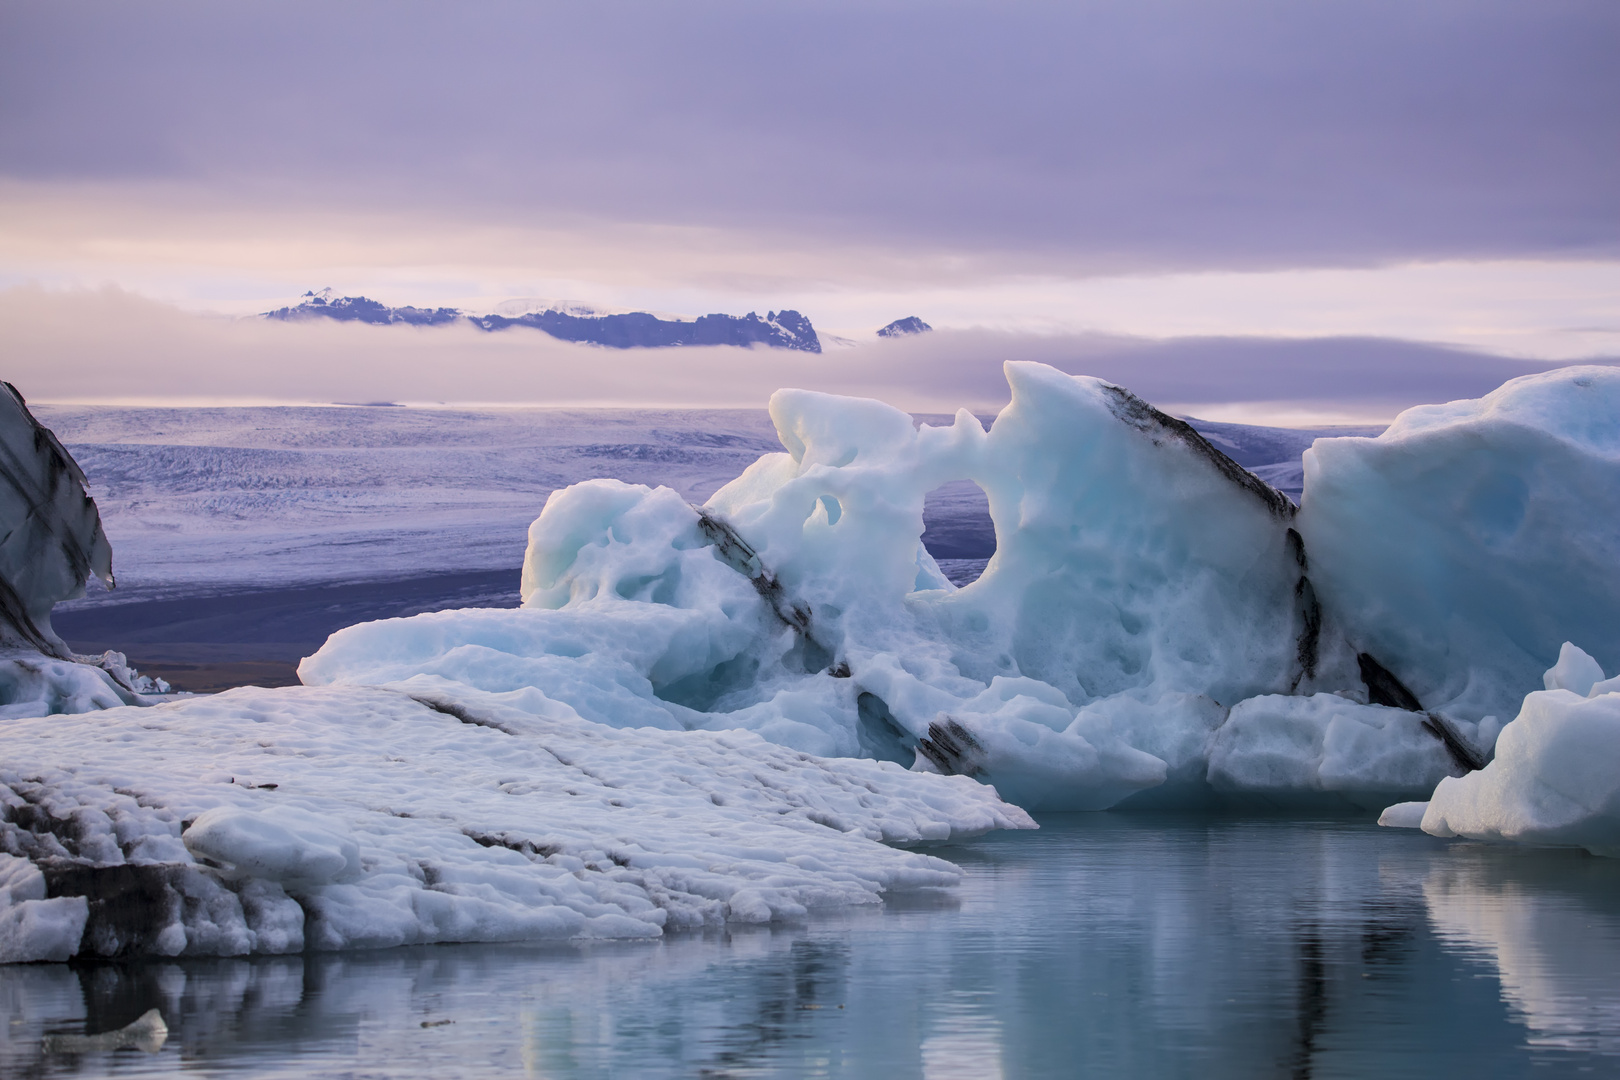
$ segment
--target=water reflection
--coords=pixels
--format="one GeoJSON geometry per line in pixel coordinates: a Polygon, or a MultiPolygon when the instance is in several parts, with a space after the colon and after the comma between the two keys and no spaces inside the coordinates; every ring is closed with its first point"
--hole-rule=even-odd
{"type": "Polygon", "coordinates": [[[824,1076],[943,1077],[1104,1076],[1420,1076],[1465,1071],[1481,1077],[1615,1072],[1620,1040],[1620,864],[1572,853],[1531,853],[1455,843],[1343,821],[1192,820],[1163,815],[1081,815],[1048,819],[1041,833],[987,838],[946,852],[971,872],[957,893],[903,897],[883,911],[826,914],[801,925],[679,937],[656,943],[542,947],[455,946],[295,958],[0,968],[0,1076],[139,1075],[144,1074],[453,1076],[489,1073],[547,1077],[824,1076]],[[101,1049],[76,1037],[118,1029],[157,1007],[170,1027],[158,1052],[101,1049]]]}
{"type": "Polygon", "coordinates": [[[1522,859],[1507,861],[1480,846],[1460,851],[1445,865],[1436,867],[1424,880],[1423,892],[1433,924],[1443,941],[1478,952],[1495,967],[1503,995],[1518,1020],[1530,1028],[1532,1045],[1620,1052],[1620,924],[1615,917],[1615,898],[1620,895],[1620,866],[1576,852],[1527,852],[1522,859]]]}

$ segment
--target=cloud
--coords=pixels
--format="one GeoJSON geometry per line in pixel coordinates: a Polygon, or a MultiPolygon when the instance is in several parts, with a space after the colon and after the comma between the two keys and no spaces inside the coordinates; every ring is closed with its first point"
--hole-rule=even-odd
{"type": "Polygon", "coordinates": [[[208,0],[123,5],[65,1],[9,7],[0,39],[0,175],[13,184],[112,198],[140,191],[257,214],[386,212],[406,231],[692,229],[701,263],[705,236],[764,253],[809,247],[843,251],[830,273],[854,273],[878,250],[903,274],[905,258],[1051,273],[1342,265],[1436,258],[1613,257],[1620,253],[1620,141],[1611,137],[1620,70],[1613,58],[1620,8],[1606,0],[1432,0],[1240,0],[1129,0],[1016,4],[710,0],[584,4],[378,2],[221,4],[208,0]]]}
{"type": "Polygon", "coordinates": [[[490,335],[466,326],[432,328],[380,327],[322,322],[294,324],[191,314],[114,289],[57,293],[27,286],[0,292],[0,335],[7,343],[7,378],[30,400],[54,402],[202,403],[392,401],[428,403],[761,408],[773,389],[789,386],[879,398],[914,411],[994,410],[1007,400],[1001,362],[1024,358],[1121,383],[1162,406],[1217,418],[1300,423],[1386,420],[1408,405],[1481,395],[1510,377],[1555,366],[1387,339],[1180,338],[1161,341],[1097,335],[1034,335],[978,331],[930,334],[816,354],[764,349],[711,348],[620,350],[574,345],[522,328],[490,335]]]}

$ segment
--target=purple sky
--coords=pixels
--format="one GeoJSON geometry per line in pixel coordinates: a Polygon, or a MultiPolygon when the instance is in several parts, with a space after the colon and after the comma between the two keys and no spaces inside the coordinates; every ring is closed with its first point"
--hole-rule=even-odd
{"type": "Polygon", "coordinates": [[[245,313],[324,284],[398,303],[483,303],[534,295],[685,312],[795,306],[832,332],[856,337],[908,313],[952,329],[1054,335],[1389,336],[1548,359],[1620,355],[1620,4],[1605,0],[1381,2],[859,3],[89,3],[0,3],[0,287],[37,283],[55,291],[109,285],[192,309],[245,313]]]}

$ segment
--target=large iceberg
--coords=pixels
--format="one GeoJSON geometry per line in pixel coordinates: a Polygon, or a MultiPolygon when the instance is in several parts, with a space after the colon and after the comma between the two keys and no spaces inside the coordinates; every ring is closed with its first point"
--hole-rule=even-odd
{"type": "Polygon", "coordinates": [[[534,686],[592,719],[623,725],[748,730],[812,753],[869,756],[982,778],[1019,804],[1082,810],[1106,807],[1195,761],[1229,705],[1254,694],[1309,689],[1320,672],[1319,624],[1301,602],[1302,558],[1288,500],[1225,459],[1191,430],[1115,387],[1034,364],[1008,364],[1013,400],[988,432],[964,410],[950,427],[916,426],[907,414],[881,403],[792,390],[774,394],[769,407],[786,452],[766,455],[696,510],[670,491],[596,480],[554,494],[530,530],[521,610],[448,612],[357,626],[339,632],[299,669],[306,684],[387,684],[425,672],[494,692],[534,686]],[[919,542],[927,492],[964,479],[986,490],[998,548],[982,577],[964,589],[953,588],[919,542]]]}
{"type": "Polygon", "coordinates": [[[390,685],[423,673],[497,693],[530,687],[605,724],[748,731],[811,753],[873,757],[988,781],[1007,799],[1032,808],[1085,809],[1218,798],[1379,806],[1483,764],[1510,705],[1557,650],[1556,625],[1592,626],[1601,651],[1619,650],[1613,531],[1602,526],[1620,491],[1615,421],[1620,375],[1607,368],[1576,368],[1515,380],[1483,400],[1410,411],[1380,439],[1321,439],[1307,455],[1303,509],[1228,459],[1189,427],[1111,384],[1028,363],[1005,365],[1013,398],[988,431],[964,410],[950,426],[932,427],[882,403],[784,389],[769,404],[784,452],[767,454],[698,508],[669,491],[596,480],[554,493],[530,530],[521,610],[443,612],[343,629],[299,668],[306,684],[390,685]],[[955,589],[919,541],[926,494],[968,480],[986,491],[998,550],[977,582],[955,589]],[[1527,492],[1516,525],[1497,491],[1527,492]],[[1460,619],[1444,605],[1467,592],[1460,619]]]}

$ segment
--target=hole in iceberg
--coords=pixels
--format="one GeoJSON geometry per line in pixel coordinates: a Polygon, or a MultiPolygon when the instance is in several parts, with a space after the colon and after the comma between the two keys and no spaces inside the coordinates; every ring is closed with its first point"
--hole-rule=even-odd
{"type": "Polygon", "coordinates": [[[925,495],[923,544],[947,579],[959,587],[977,580],[996,551],[996,534],[989,510],[987,492],[972,480],[959,480],[939,486],[925,495]]]}

